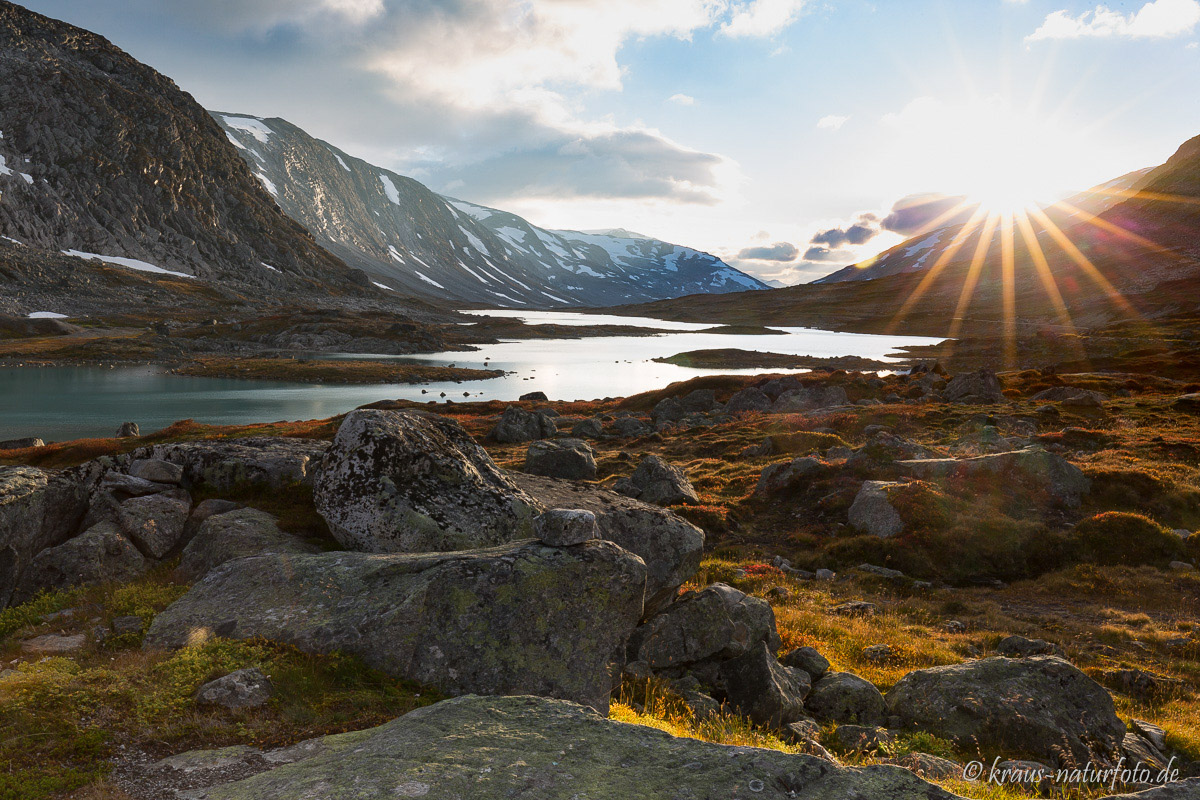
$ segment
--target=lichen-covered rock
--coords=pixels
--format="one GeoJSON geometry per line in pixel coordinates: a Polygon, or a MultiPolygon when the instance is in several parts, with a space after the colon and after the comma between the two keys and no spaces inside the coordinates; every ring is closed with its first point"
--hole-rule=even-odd
{"type": "Polygon", "coordinates": [[[848,512],[848,522],[856,531],[881,538],[889,538],[897,535],[904,530],[905,524],[899,513],[889,501],[889,493],[901,485],[895,482],[879,481],[864,481],[848,512]]]}
{"type": "Polygon", "coordinates": [[[849,401],[846,391],[842,386],[834,385],[816,385],[787,391],[779,395],[771,407],[771,413],[796,413],[835,406],[848,405],[849,401]]]}
{"type": "Polygon", "coordinates": [[[60,473],[24,466],[0,466],[0,607],[8,605],[26,567],[31,559],[43,550],[60,544],[75,534],[87,511],[89,487],[82,470],[70,470],[60,473]]]}
{"type": "Polygon", "coordinates": [[[814,648],[810,646],[803,646],[790,651],[780,660],[785,666],[802,670],[808,674],[813,681],[818,680],[828,672],[831,663],[814,648]]]}
{"type": "Polygon", "coordinates": [[[269,701],[273,693],[273,687],[268,677],[257,668],[244,668],[233,672],[202,685],[197,692],[196,699],[199,704],[217,705],[232,709],[261,707],[269,701]]]}
{"type": "Polygon", "coordinates": [[[183,468],[178,464],[157,459],[135,459],[129,465],[128,474],[134,477],[159,483],[180,484],[183,479],[183,468]]]}
{"type": "Polygon", "coordinates": [[[979,371],[957,375],[948,382],[942,393],[946,400],[957,403],[970,404],[987,404],[1004,402],[1005,400],[1000,382],[995,373],[989,370],[979,370],[979,371]]]}
{"type": "Polygon", "coordinates": [[[884,697],[873,684],[858,676],[847,672],[828,672],[814,683],[806,701],[806,708],[816,718],[843,724],[853,724],[874,726],[884,724],[887,716],[887,708],[884,697]]]}
{"type": "Polygon", "coordinates": [[[482,448],[456,422],[434,415],[409,411],[400,412],[362,409],[347,415],[324,459],[314,493],[316,508],[329,525],[331,532],[346,548],[366,552],[440,552],[488,546],[533,536],[532,521],[543,508],[506,477],[482,448]]]}
{"type": "Polygon", "coordinates": [[[823,473],[826,467],[819,459],[811,457],[799,457],[789,461],[783,461],[768,465],[762,471],[754,493],[760,497],[788,490],[823,473]]]}
{"type": "Polygon", "coordinates": [[[596,477],[597,469],[594,450],[585,442],[580,439],[536,440],[529,446],[526,457],[524,471],[530,474],[574,480],[591,480],[596,477]]]}
{"type": "Polygon", "coordinates": [[[101,523],[82,534],[54,547],[43,550],[34,556],[22,576],[20,585],[13,596],[15,602],[23,601],[43,589],[60,589],[92,584],[129,581],[141,575],[147,568],[147,563],[136,547],[123,536],[118,528],[111,523],[101,523]]]}
{"type": "Polygon", "coordinates": [[[573,437],[584,439],[600,439],[603,434],[603,426],[601,420],[594,418],[589,418],[578,421],[572,426],[571,433],[573,437]]]}
{"type": "Polygon", "coordinates": [[[317,755],[241,781],[204,789],[206,800],[344,800],[348,798],[419,797],[429,800],[458,800],[526,796],[540,800],[674,800],[845,800],[850,797],[877,800],[952,800],[956,797],[893,765],[843,768],[821,758],[748,747],[733,747],[676,737],[656,729],[609,720],[571,703],[532,697],[460,697],[419,709],[377,728],[325,737],[317,755]]]}
{"type": "Polygon", "coordinates": [[[191,497],[182,488],[144,496],[131,498],[119,504],[117,511],[119,524],[123,533],[148,558],[161,559],[174,549],[182,540],[185,526],[191,509],[191,497]]]}
{"type": "Polygon", "coordinates": [[[315,440],[273,437],[183,442],[151,445],[134,451],[133,459],[156,459],[179,465],[182,470],[183,484],[190,487],[203,484],[217,491],[227,491],[239,485],[261,485],[273,488],[280,488],[296,483],[311,484],[328,442],[315,440]]]}
{"type": "Polygon", "coordinates": [[[536,517],[534,525],[535,537],[544,544],[551,546],[573,546],[599,537],[595,514],[581,509],[551,509],[536,517]]]}
{"type": "Polygon", "coordinates": [[[525,541],[488,549],[452,553],[384,556],[344,552],[309,555],[272,554],[229,561],[214,570],[156,618],[144,641],[146,647],[182,647],[204,632],[229,638],[265,637],[311,652],[344,651],[358,655],[371,667],[451,693],[531,694],[572,699],[605,710],[619,664],[612,663],[641,616],[646,571],[642,560],[609,542],[595,540],[570,548],[555,548],[525,541]]]}
{"type": "Polygon", "coordinates": [[[699,503],[698,496],[683,470],[653,454],[649,454],[643,458],[629,480],[629,494],[644,502],[663,506],[699,503]]]}
{"type": "Polygon", "coordinates": [[[546,414],[535,411],[528,411],[517,406],[508,406],[495,426],[489,434],[489,438],[499,443],[518,443],[553,437],[557,432],[557,426],[554,420],[546,414]]]}
{"type": "Polygon", "coordinates": [[[649,435],[652,431],[651,427],[641,420],[632,416],[624,416],[613,421],[612,426],[614,434],[622,438],[634,438],[649,435]]]}
{"type": "Polygon", "coordinates": [[[802,718],[804,714],[804,699],[810,690],[810,677],[802,671],[791,669],[780,664],[761,640],[743,655],[722,663],[719,668],[729,703],[740,713],[759,725],[779,729],[802,718]]]}
{"type": "Polygon", "coordinates": [[[708,660],[724,661],[745,654],[761,642],[773,653],[778,650],[780,643],[773,611],[768,603],[724,584],[716,583],[698,591],[688,592],[661,613],[649,619],[636,633],[630,649],[635,649],[636,659],[647,663],[655,670],[678,668],[708,660]]]}
{"type": "Polygon", "coordinates": [[[681,585],[693,577],[699,568],[705,539],[703,531],[670,511],[591,485],[517,473],[509,476],[525,492],[545,507],[589,510],[595,514],[600,537],[613,542],[644,559],[648,572],[644,613],[651,615],[672,601],[681,585]]]}
{"type": "Polygon", "coordinates": [[[754,412],[765,412],[771,409],[772,401],[762,390],[756,387],[749,387],[736,392],[726,404],[725,410],[728,415],[733,416],[754,412]]]}
{"type": "Polygon", "coordinates": [[[1018,490],[1035,495],[1042,494],[1052,502],[1070,508],[1079,507],[1082,497],[1091,489],[1091,482],[1078,467],[1058,455],[1035,446],[1026,449],[961,459],[919,459],[900,461],[899,465],[907,474],[925,480],[942,481],[955,476],[994,476],[998,483],[1010,491],[1018,490]]]}
{"type": "Polygon", "coordinates": [[[318,548],[278,528],[276,517],[259,510],[247,507],[211,516],[204,520],[183,551],[179,567],[180,573],[188,579],[197,580],[214,568],[228,561],[270,553],[299,555],[318,552],[318,548]]]}
{"type": "Polygon", "coordinates": [[[1112,697],[1101,686],[1064,659],[1052,656],[1034,656],[1022,659],[991,658],[915,671],[904,676],[885,697],[891,714],[899,716],[903,724],[954,740],[965,748],[997,749],[1007,754],[1061,764],[1109,763],[1125,737],[1125,726],[1115,713],[1112,697]]]}

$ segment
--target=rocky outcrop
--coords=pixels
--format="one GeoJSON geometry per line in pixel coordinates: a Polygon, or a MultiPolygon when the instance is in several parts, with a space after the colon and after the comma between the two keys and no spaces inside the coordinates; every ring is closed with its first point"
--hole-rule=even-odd
{"type": "Polygon", "coordinates": [[[329,525],[331,532],[346,548],[366,552],[440,552],[488,546],[533,536],[532,521],[542,508],[497,468],[491,458],[456,422],[437,416],[413,411],[388,411],[361,409],[347,415],[324,459],[314,493],[316,508],[329,525]]]}
{"type": "Polygon", "coordinates": [[[135,459],[152,459],[164,461],[181,466],[183,485],[190,486],[204,485],[216,491],[228,491],[240,485],[258,485],[279,489],[295,483],[311,484],[324,452],[329,446],[328,442],[318,440],[272,437],[237,439],[201,441],[158,444],[136,450],[131,456],[135,459]]]}
{"type": "Polygon", "coordinates": [[[16,602],[20,602],[33,596],[43,589],[64,589],[82,585],[123,582],[136,578],[148,569],[148,564],[135,546],[111,523],[102,523],[60,545],[43,550],[33,557],[22,575],[20,585],[11,598],[16,602]]]}
{"type": "Polygon", "coordinates": [[[804,717],[804,700],[810,689],[810,679],[807,673],[781,665],[764,642],[760,641],[743,654],[720,664],[719,672],[729,704],[741,714],[760,726],[779,729],[804,717]]]}
{"type": "Polygon", "coordinates": [[[539,504],[548,508],[583,509],[595,514],[600,537],[617,544],[642,558],[648,570],[645,603],[646,614],[650,615],[672,601],[681,585],[694,576],[699,568],[705,539],[703,531],[668,510],[619,495],[591,484],[576,483],[512,472],[511,477],[515,484],[539,504]]]}
{"type": "Polygon", "coordinates": [[[555,440],[542,440],[534,442],[529,446],[526,457],[524,471],[530,474],[574,480],[591,480],[596,477],[597,469],[594,450],[585,442],[580,439],[567,438],[555,440]]]}
{"type": "Polygon", "coordinates": [[[1080,469],[1060,456],[1035,446],[1021,450],[960,459],[918,459],[902,461],[898,464],[908,475],[929,481],[944,481],[957,477],[993,476],[1010,491],[1017,488],[1032,496],[1043,495],[1053,503],[1070,508],[1079,507],[1083,496],[1091,489],[1091,482],[1080,469]]]}
{"type": "Polygon", "coordinates": [[[31,559],[45,549],[61,544],[76,533],[87,511],[91,476],[86,470],[78,469],[55,474],[32,466],[0,467],[0,607],[8,605],[31,559]]]}
{"type": "Polygon", "coordinates": [[[508,406],[494,428],[490,431],[489,438],[500,443],[520,443],[553,437],[557,432],[557,425],[553,418],[541,412],[524,410],[518,406],[508,406]]]}
{"type": "Polygon", "coordinates": [[[275,518],[263,511],[251,508],[243,508],[211,516],[205,519],[183,551],[179,567],[180,573],[191,581],[201,578],[214,568],[228,561],[269,553],[298,555],[318,552],[318,548],[307,543],[295,536],[279,529],[275,518]]]}
{"type": "Polygon", "coordinates": [[[726,404],[725,410],[728,415],[735,416],[755,412],[768,412],[772,406],[772,400],[760,389],[756,387],[749,387],[736,392],[726,404]]]}
{"type": "Polygon", "coordinates": [[[121,530],[147,558],[161,559],[176,548],[181,542],[191,508],[191,497],[182,488],[128,499],[118,505],[117,514],[121,530]]]}
{"type": "Polygon", "coordinates": [[[650,454],[644,457],[630,478],[619,482],[615,488],[622,494],[639,499],[644,502],[663,506],[698,503],[699,499],[685,472],[680,468],[665,461],[656,455],[650,454]]]}
{"type": "Polygon", "coordinates": [[[950,380],[942,391],[943,397],[950,402],[966,404],[987,404],[1005,402],[1001,384],[995,373],[989,370],[979,370],[979,371],[957,375],[950,380]]]}
{"type": "Polygon", "coordinates": [[[885,696],[891,714],[898,716],[904,724],[948,738],[967,749],[990,748],[1054,764],[1107,763],[1118,750],[1125,736],[1125,726],[1116,715],[1112,698],[1101,686],[1064,659],[1052,656],[1036,656],[1015,660],[997,657],[914,671],[904,676],[885,696]]]}
{"type": "Polygon", "coordinates": [[[377,728],[323,738],[313,757],[237,782],[205,789],[206,800],[341,800],[348,797],[420,797],[431,800],[528,796],[541,800],[663,798],[794,800],[841,800],[847,797],[898,800],[953,800],[954,796],[898,767],[843,768],[816,757],[748,747],[731,747],[676,737],[648,727],[614,722],[568,702],[531,697],[460,697],[419,709],[377,728]]]}
{"type": "Polygon", "coordinates": [[[345,651],[360,656],[369,666],[449,693],[530,694],[571,699],[605,710],[619,664],[613,662],[641,616],[646,571],[641,559],[608,542],[598,540],[559,549],[528,541],[489,549],[439,554],[380,556],[346,552],[315,555],[267,555],[230,561],[215,569],[155,619],[144,641],[147,647],[181,648],[204,633],[230,638],[266,637],[311,652],[345,651]]]}

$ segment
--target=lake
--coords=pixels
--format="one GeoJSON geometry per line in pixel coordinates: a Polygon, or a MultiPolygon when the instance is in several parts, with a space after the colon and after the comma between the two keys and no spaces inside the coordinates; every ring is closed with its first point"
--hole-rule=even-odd
{"type": "Polygon", "coordinates": [[[899,346],[937,343],[933,338],[855,334],[800,328],[778,328],[780,335],[734,335],[697,333],[712,325],[565,312],[491,311],[474,313],[521,318],[532,324],[592,325],[609,323],[670,330],[657,336],[513,341],[481,346],[478,351],[395,357],[399,361],[500,369],[510,373],[501,378],[460,383],[356,385],[352,386],[192,377],[169,374],[156,367],[57,367],[0,369],[0,439],[37,435],[48,441],[112,435],[123,421],[135,421],[146,434],[181,419],[226,425],[329,417],[375,401],[390,399],[444,400],[513,400],[527,392],[541,390],[554,400],[586,400],[634,394],[704,374],[756,373],[768,370],[702,370],[655,363],[651,359],[692,350],[733,348],[813,356],[859,356],[883,360],[899,346]]]}

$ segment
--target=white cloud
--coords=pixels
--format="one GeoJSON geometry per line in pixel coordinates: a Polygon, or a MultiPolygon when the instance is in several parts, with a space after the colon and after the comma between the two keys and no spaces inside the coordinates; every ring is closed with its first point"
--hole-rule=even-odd
{"type": "Polygon", "coordinates": [[[729,20],[721,25],[720,32],[728,37],[763,37],[770,36],[789,26],[799,15],[806,4],[807,0],[754,0],[734,5],[732,15],[729,20]]]}
{"type": "Polygon", "coordinates": [[[845,123],[849,121],[850,116],[832,115],[828,115],[821,118],[817,123],[818,128],[824,130],[836,131],[840,130],[845,123]]]}
{"type": "Polygon", "coordinates": [[[677,93],[668,98],[668,101],[679,105],[689,106],[694,105],[695,99],[691,96],[681,93],[677,93]]]}
{"type": "Polygon", "coordinates": [[[1073,17],[1067,10],[1059,10],[1048,15],[1041,26],[1032,34],[1026,37],[1026,41],[1061,39],[1120,37],[1135,38],[1166,38],[1190,33],[1200,21],[1200,0],[1155,0],[1146,4],[1136,12],[1126,15],[1102,5],[1073,17]]]}

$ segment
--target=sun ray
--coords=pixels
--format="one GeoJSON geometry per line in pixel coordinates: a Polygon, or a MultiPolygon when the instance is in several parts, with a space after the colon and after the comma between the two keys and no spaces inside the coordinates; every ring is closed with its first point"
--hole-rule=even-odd
{"type": "Polygon", "coordinates": [[[973,297],[977,285],[999,220],[998,214],[990,214],[984,224],[971,263],[968,273],[964,282],[954,314],[951,320],[947,335],[948,339],[955,339],[962,326],[965,314],[973,297]]]}
{"type": "Polygon", "coordinates": [[[926,271],[920,282],[909,295],[905,302],[893,317],[887,328],[887,333],[894,333],[915,304],[922,298],[932,283],[950,261],[954,258],[970,236],[978,229],[986,212],[979,206],[972,215],[933,264],[926,271]]]}
{"type": "Polygon", "coordinates": [[[1171,250],[1147,238],[1126,229],[1121,226],[1099,217],[1083,209],[1078,208],[1064,201],[1060,201],[1051,206],[1061,208],[1074,215],[1078,216],[1086,223],[1158,253],[1183,260],[1183,257],[1171,250]]]}
{"type": "Polygon", "coordinates": [[[1097,188],[1089,191],[1093,193],[1113,197],[1119,197],[1123,199],[1146,199],[1164,202],[1193,205],[1200,205],[1200,198],[1190,196],[1140,190],[1120,189],[1097,188]]]}
{"type": "Polygon", "coordinates": [[[1141,315],[1069,238],[1041,209],[1034,207],[1029,211],[1073,262],[1077,264],[1106,294],[1115,305],[1140,319],[1141,315]]]}
{"type": "Polygon", "coordinates": [[[1003,362],[1006,369],[1013,369],[1016,365],[1017,322],[1015,296],[1015,264],[1013,214],[1003,214],[1000,221],[1001,237],[1002,308],[1003,316],[1003,362]]]}
{"type": "Polygon", "coordinates": [[[1078,335],[1072,318],[1056,282],[1046,257],[1027,214],[1017,215],[1016,222],[1030,258],[1041,281],[1045,292],[1055,310],[1061,326],[1065,329],[1079,360],[1086,360],[1086,352],[1078,335]]]}

